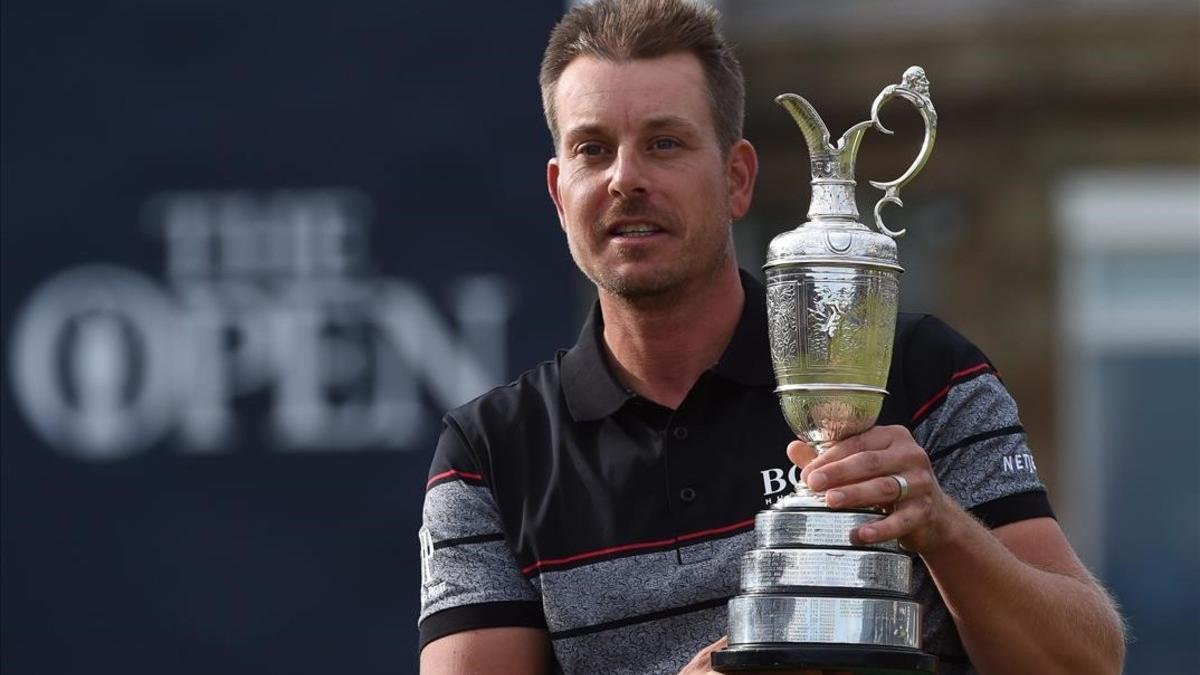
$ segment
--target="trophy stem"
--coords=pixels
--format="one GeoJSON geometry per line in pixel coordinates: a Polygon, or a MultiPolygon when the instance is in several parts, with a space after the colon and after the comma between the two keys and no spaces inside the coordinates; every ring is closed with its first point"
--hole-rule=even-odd
{"type": "Polygon", "coordinates": [[[815,492],[802,482],[796,486],[794,491],[772,504],[771,508],[778,510],[800,508],[828,508],[823,492],[815,492]]]}

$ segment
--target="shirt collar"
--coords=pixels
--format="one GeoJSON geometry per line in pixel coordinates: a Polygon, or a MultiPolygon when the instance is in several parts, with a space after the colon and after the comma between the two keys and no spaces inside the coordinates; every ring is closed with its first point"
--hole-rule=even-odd
{"type": "Polygon", "coordinates": [[[720,359],[713,369],[716,374],[746,386],[775,386],[774,372],[770,357],[765,286],[744,270],[739,270],[745,297],[744,307],[735,332],[720,359]]]}
{"type": "Polygon", "coordinates": [[[577,343],[563,355],[561,368],[563,389],[569,411],[576,421],[588,421],[601,419],[614,413],[634,395],[619,382],[609,365],[602,345],[603,335],[603,320],[598,300],[594,304],[582,329],[577,343]]]}
{"type": "MultiPolygon", "coordinates": [[[[610,367],[603,346],[603,318],[597,301],[583,326],[577,343],[562,356],[562,386],[569,411],[576,421],[598,420],[613,414],[635,395],[621,384],[610,367]]],[[[764,285],[744,271],[740,271],[745,297],[744,308],[734,333],[722,356],[712,370],[715,374],[746,386],[774,386],[775,382],[769,352],[764,285]]]]}

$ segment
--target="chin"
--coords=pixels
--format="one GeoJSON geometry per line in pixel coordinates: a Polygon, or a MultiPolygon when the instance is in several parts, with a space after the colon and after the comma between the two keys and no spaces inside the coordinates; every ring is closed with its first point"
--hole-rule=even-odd
{"type": "Polygon", "coordinates": [[[635,273],[601,273],[592,279],[602,289],[616,296],[631,300],[648,299],[672,295],[684,286],[684,281],[676,271],[661,270],[657,271],[642,271],[635,273]]]}

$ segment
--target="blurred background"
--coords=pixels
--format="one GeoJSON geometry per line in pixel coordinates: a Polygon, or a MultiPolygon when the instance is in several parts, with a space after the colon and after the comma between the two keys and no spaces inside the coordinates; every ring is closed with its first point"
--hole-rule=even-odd
{"type": "MultiPolygon", "coordinates": [[[[0,669],[7,673],[415,672],[419,509],[440,414],[571,345],[593,292],[573,269],[543,184],[549,144],[535,80],[541,52],[563,3],[199,2],[118,0],[106,3],[6,1],[1,6],[0,250],[3,371],[0,461],[0,669]]],[[[763,163],[753,212],[734,228],[743,265],[756,271],[770,237],[804,221],[809,165],[798,129],[771,99],[788,90],[812,100],[835,135],[867,116],[871,99],[913,63],[928,72],[941,126],[932,160],[885,218],[910,232],[901,242],[903,307],[940,314],[984,348],[1015,395],[1053,505],[1078,551],[1124,606],[1133,639],[1127,673],[1193,673],[1200,660],[1200,146],[1200,11],[1193,0],[816,2],[743,0],[719,3],[748,76],[747,132],[763,163]]],[[[884,111],[897,136],[868,135],[860,155],[859,182],[899,176],[920,144],[920,118],[901,101],[884,111]]],[[[867,214],[876,197],[864,186],[859,207],[867,214]]]]}

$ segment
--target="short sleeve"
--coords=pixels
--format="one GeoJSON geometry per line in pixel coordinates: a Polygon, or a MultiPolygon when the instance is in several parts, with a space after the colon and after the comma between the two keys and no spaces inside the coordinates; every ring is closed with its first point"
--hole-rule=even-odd
{"type": "Polygon", "coordinates": [[[421,557],[421,609],[418,621],[421,647],[443,636],[471,629],[505,626],[546,627],[539,595],[521,573],[506,539],[498,510],[481,467],[474,459],[457,423],[448,415],[434,456],[427,485],[419,537],[421,557]]]}
{"type": "Polygon", "coordinates": [[[991,363],[978,348],[941,321],[928,316],[920,324],[909,348],[915,364],[925,370],[913,379],[925,382],[927,391],[914,412],[914,438],[929,453],[935,474],[943,490],[991,528],[1025,519],[1053,515],[1019,416],[1016,403],[997,375],[991,363]]]}

